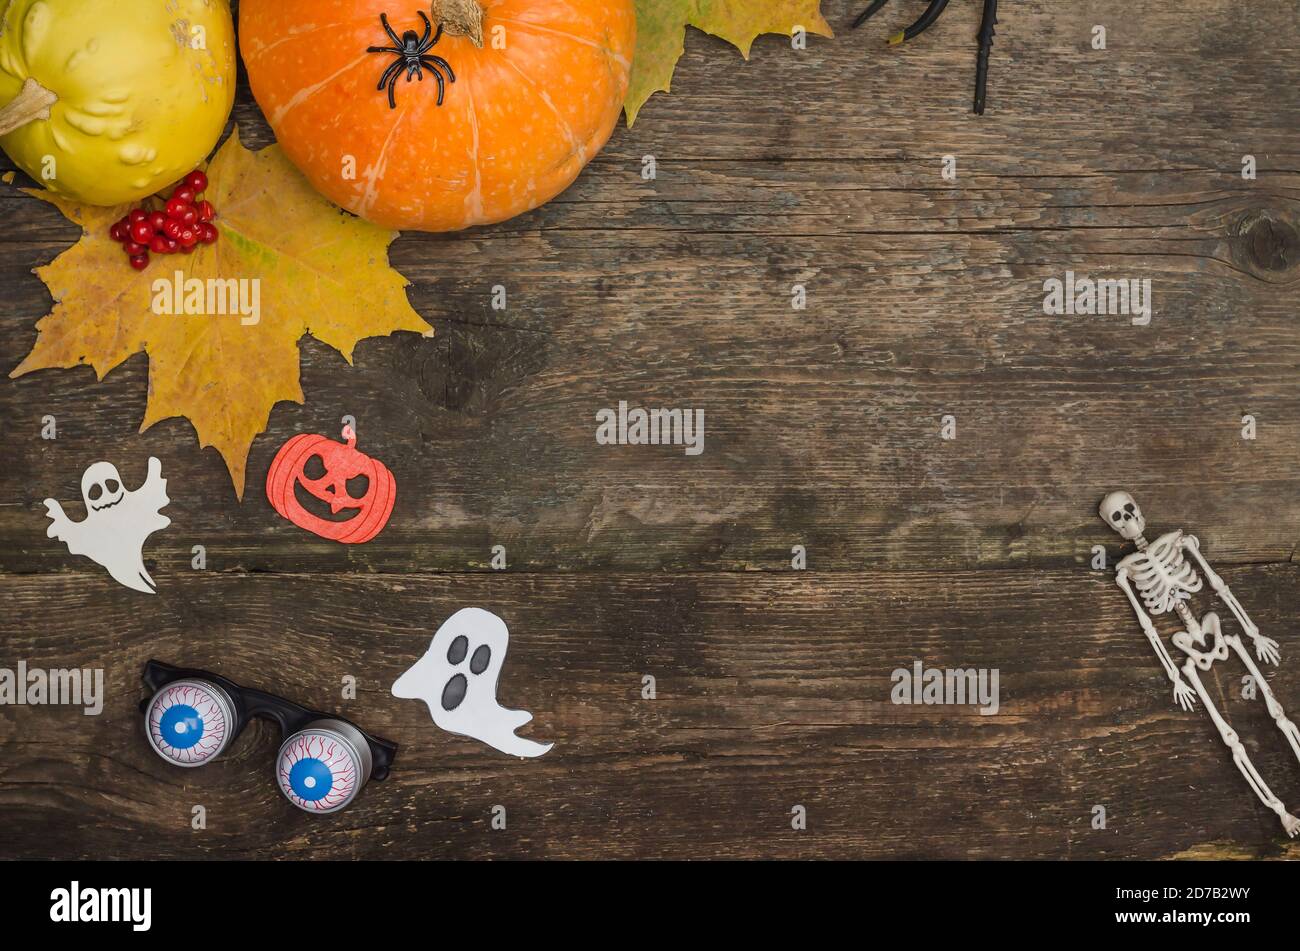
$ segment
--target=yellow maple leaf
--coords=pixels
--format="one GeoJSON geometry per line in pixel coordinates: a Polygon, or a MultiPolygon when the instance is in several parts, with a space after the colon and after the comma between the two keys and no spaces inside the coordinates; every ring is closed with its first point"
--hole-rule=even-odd
{"type": "Polygon", "coordinates": [[[832,37],[832,30],[820,12],[820,0],[636,0],[637,35],[633,69],[625,102],[626,121],[630,127],[643,103],[657,91],[668,92],[676,62],[683,53],[685,28],[688,24],[723,39],[737,47],[746,60],[755,37],[763,33],[778,33],[790,36],[797,25],[808,33],[832,37]]]}
{"type": "MultiPolygon", "coordinates": [[[[274,145],[254,153],[241,146],[237,128],[210,162],[205,197],[215,206],[220,239],[189,254],[155,255],[143,273],[130,268],[120,245],[109,237],[109,227],[129,209],[78,205],[41,190],[29,190],[85,229],[80,241],[36,272],[56,300],[52,311],[38,322],[35,347],[9,376],[16,377],[38,369],[89,364],[100,378],[134,353],[144,350],[149,357],[149,394],[141,432],[163,419],[183,415],[193,423],[201,447],[214,446],[224,458],[238,496],[243,496],[247,455],[255,436],[265,429],[273,405],[281,399],[301,403],[298,341],[306,332],[338,350],[350,364],[358,340],[404,330],[432,334],[432,328],[411,308],[404,289],[409,282],[388,265],[387,247],[398,234],[346,214],[317,193],[274,145]],[[211,279],[248,281],[245,302],[258,301],[258,321],[240,313],[158,313],[178,301],[172,289],[178,270],[182,282],[198,278],[206,289],[211,279]]],[[[219,304],[230,285],[220,285],[213,300],[219,304]]]]}

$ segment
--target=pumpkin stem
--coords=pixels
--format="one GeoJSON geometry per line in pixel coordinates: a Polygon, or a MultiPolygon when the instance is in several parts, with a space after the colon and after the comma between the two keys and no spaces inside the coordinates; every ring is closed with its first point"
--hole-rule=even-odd
{"type": "Polygon", "coordinates": [[[483,48],[483,10],[477,0],[431,0],[430,12],[435,23],[440,23],[448,34],[467,36],[479,48],[483,48]]]}
{"type": "Polygon", "coordinates": [[[0,137],[38,119],[46,120],[50,119],[50,107],[57,102],[57,96],[34,79],[28,76],[15,97],[0,109],[0,137]]]}

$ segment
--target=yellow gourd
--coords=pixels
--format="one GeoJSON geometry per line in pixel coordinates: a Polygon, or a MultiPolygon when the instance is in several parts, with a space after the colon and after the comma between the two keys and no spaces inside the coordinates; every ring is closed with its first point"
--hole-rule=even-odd
{"type": "Polygon", "coordinates": [[[0,0],[0,147],[33,179],[62,196],[97,205],[120,205],[155,193],[190,172],[205,159],[224,129],[234,98],[236,45],[228,0],[0,0]]]}

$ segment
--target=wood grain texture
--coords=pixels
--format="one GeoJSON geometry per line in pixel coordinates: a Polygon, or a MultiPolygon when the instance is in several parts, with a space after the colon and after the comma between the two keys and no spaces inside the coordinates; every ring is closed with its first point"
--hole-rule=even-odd
{"type": "MultiPolygon", "coordinates": [[[[781,37],[760,38],[750,59],[693,30],[669,96],[655,96],[566,193],[530,215],[460,235],[403,235],[390,250],[435,338],[402,335],[361,344],[354,368],[310,338],[302,342],[305,406],[279,404],[249,457],[249,493],[236,504],[223,464],[179,419],[138,435],[148,363],[137,355],[97,384],[90,369],[37,372],[0,388],[8,428],[0,497],[0,666],[104,666],[109,686],[106,713],[93,719],[68,708],[0,707],[0,856],[100,857],[1040,857],[1293,856],[1272,815],[1258,806],[1202,713],[1182,714],[1109,574],[1089,568],[1093,545],[1120,548],[1094,514],[1102,493],[1121,484],[1139,497],[1155,532],[1187,527],[1284,655],[1271,684],[1286,707],[1300,712],[1300,638],[1295,637],[1300,531],[1300,57],[1300,4],[1058,2],[1031,0],[1004,9],[993,54],[988,115],[968,115],[979,4],[953,4],[933,31],[901,51],[882,44],[917,11],[895,2],[860,32],[846,30],[856,4],[822,5],[838,36],[794,52],[781,37]],[[280,801],[271,779],[272,733],[258,724],[224,760],[199,772],[169,770],[138,737],[139,667],[148,656],[209,668],[323,707],[336,706],[341,676],[359,677],[361,693],[340,711],[403,745],[394,774],[337,817],[312,820],[280,801]],[[434,729],[422,707],[386,690],[452,610],[473,603],[501,613],[513,632],[501,698],[536,714],[526,733],[558,744],[544,759],[521,764],[434,729]],[[361,447],[393,468],[400,492],[391,525],[370,544],[347,548],[311,538],[275,516],[257,488],[277,448],[295,431],[337,432],[343,413],[357,416],[361,447]],[[173,525],[146,546],[158,597],[136,596],[46,538],[42,498],[74,499],[83,467],[108,457],[136,484],[151,453],[163,459],[173,525]],[[889,673],[913,662],[1000,669],[1002,712],[891,705],[889,673]],[[707,448],[597,446],[595,412],[618,403],[704,408],[707,448]],[[1044,316],[1043,281],[1066,273],[1152,280],[1154,319],[1044,316]],[[192,804],[208,807],[209,830],[188,829],[192,804]],[[808,571],[789,570],[793,544],[808,546],[808,571]],[[494,544],[507,546],[509,570],[488,570],[494,544]],[[808,831],[790,830],[792,805],[808,806],[808,831]],[[508,830],[489,830],[490,807],[507,806],[508,830]],[[939,418],[957,416],[958,439],[939,439],[939,418]],[[38,438],[45,414],[58,418],[58,440],[38,438]],[[790,309],[794,283],[807,286],[807,310],[790,309]],[[957,182],[940,178],[942,156],[957,157],[957,182]],[[1092,25],[1107,26],[1107,50],[1090,48],[1092,25]],[[1091,829],[1093,805],[1107,805],[1108,829],[1091,829]],[[640,699],[643,675],[657,677],[658,699],[640,699]],[[208,569],[190,570],[194,544],[206,546],[208,569]],[[494,284],[508,288],[506,311],[489,306],[494,284]],[[1258,419],[1258,439],[1241,439],[1242,415],[1258,419]],[[1258,160],[1258,180],[1240,178],[1245,153],[1258,160]],[[656,157],[656,180],[640,178],[644,155],[656,157]]],[[[0,186],[0,366],[19,363],[50,300],[30,269],[53,259],[76,235],[52,208],[0,186]]],[[[1276,793],[1300,808],[1300,772],[1259,704],[1241,700],[1238,668],[1223,666],[1211,680],[1276,793]]],[[[250,146],[271,139],[242,79],[234,119],[250,146]]]]}
{"type": "MultiPolygon", "coordinates": [[[[105,588],[94,575],[15,576],[5,580],[5,643],[35,666],[62,665],[68,650],[45,632],[77,632],[79,662],[106,668],[108,704],[98,718],[67,708],[1,707],[0,807],[8,819],[7,849],[16,854],[386,857],[585,856],[1150,857],[1226,838],[1263,856],[1282,852],[1273,817],[1254,805],[1207,719],[1172,708],[1167,684],[1102,573],[964,570],[944,576],[941,598],[926,598],[933,571],[668,574],[596,572],[478,575],[195,574],[149,600],[105,588]],[[400,743],[398,767],[336,819],[305,816],[281,802],[272,782],[275,731],[257,723],[224,758],[197,772],[175,770],[152,753],[140,737],[138,670],[151,655],[194,665],[220,659],[223,672],[244,683],[266,682],[318,709],[337,706],[343,676],[358,677],[357,700],[342,705],[359,723],[400,743]],[[557,744],[542,759],[521,763],[431,728],[424,704],[388,697],[387,686],[426,647],[436,623],[464,603],[486,605],[506,619],[513,636],[501,683],[501,700],[536,715],[522,733],[557,744]],[[899,706],[890,701],[892,671],[919,659],[935,666],[999,668],[1001,709],[989,717],[970,707],[899,706]],[[808,809],[809,831],[796,834],[788,823],[795,803],[808,809]],[[489,831],[490,809],[498,803],[507,809],[507,831],[489,831]],[[188,829],[193,804],[208,808],[208,831],[188,829]],[[1108,807],[1107,830],[1090,828],[1095,804],[1108,807]],[[656,677],[656,700],[640,699],[644,674],[656,677]]],[[[1207,680],[1280,795],[1300,794],[1290,753],[1259,702],[1242,701],[1234,673],[1224,665],[1207,680]]],[[[1284,565],[1230,570],[1227,580],[1249,600],[1263,629],[1283,634],[1300,582],[1284,565]]],[[[1285,669],[1270,679],[1284,702],[1300,702],[1285,669]]]]}

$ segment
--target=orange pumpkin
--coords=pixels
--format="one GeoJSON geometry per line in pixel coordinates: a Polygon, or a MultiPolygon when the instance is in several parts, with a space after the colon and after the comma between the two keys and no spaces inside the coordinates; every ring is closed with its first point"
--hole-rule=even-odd
{"type": "Polygon", "coordinates": [[[242,0],[239,6],[240,46],[252,89],[283,150],[322,194],[360,216],[388,228],[446,231],[504,220],[543,204],[567,187],[611,135],[627,90],[635,39],[633,0],[432,0],[413,0],[404,6],[399,0],[242,0]]]}

